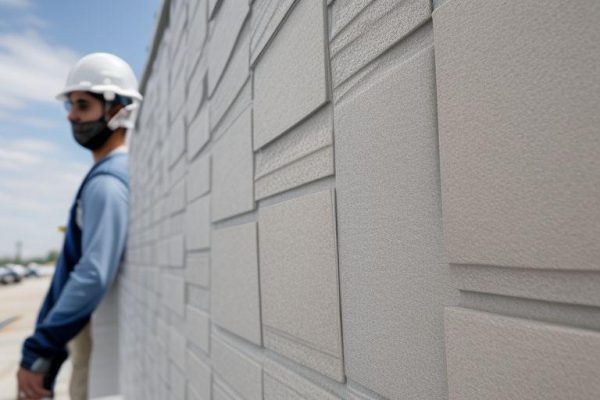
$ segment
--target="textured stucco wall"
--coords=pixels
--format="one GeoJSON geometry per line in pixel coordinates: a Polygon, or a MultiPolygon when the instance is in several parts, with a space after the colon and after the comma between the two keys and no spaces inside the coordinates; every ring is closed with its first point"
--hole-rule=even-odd
{"type": "Polygon", "coordinates": [[[120,391],[128,399],[338,399],[361,400],[402,399],[597,399],[600,352],[600,53],[600,5],[597,1],[415,0],[165,0],[142,83],[146,99],[131,139],[131,228],[127,258],[118,285],[120,391]]]}

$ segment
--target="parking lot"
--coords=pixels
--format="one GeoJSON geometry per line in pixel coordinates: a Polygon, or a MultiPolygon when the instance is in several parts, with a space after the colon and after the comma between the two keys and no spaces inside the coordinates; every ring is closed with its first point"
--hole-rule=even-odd
{"type": "MultiPolygon", "coordinates": [[[[50,282],[50,275],[38,278],[27,278],[18,283],[6,285],[0,285],[0,400],[14,400],[16,392],[15,376],[17,371],[20,358],[20,350],[22,342],[32,331],[39,306],[45,294],[50,282]]],[[[70,374],[70,365],[68,361],[63,367],[58,379],[56,389],[56,399],[68,400],[68,381],[70,374]]]]}

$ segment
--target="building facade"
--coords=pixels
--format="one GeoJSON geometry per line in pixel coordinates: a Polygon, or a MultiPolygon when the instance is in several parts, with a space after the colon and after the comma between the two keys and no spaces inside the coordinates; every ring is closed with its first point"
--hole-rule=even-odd
{"type": "Polygon", "coordinates": [[[597,399],[600,392],[600,23],[599,1],[412,0],[164,0],[141,84],[146,99],[131,137],[131,225],[126,263],[105,313],[119,313],[105,323],[119,333],[96,346],[95,391],[100,394],[110,380],[126,399],[362,400],[597,399]],[[118,356],[102,357],[103,349],[118,349],[118,356]]]}

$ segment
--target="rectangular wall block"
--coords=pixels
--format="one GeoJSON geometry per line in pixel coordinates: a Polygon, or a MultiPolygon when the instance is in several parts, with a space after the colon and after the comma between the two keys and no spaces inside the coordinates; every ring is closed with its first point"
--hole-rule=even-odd
{"type": "Polygon", "coordinates": [[[443,349],[438,345],[443,339],[443,305],[454,304],[448,267],[443,256],[435,107],[433,52],[430,45],[412,58],[395,67],[340,104],[335,115],[336,133],[336,155],[339,245],[346,370],[349,378],[390,399],[419,398],[442,400],[446,395],[443,349]]]}
{"type": "Polygon", "coordinates": [[[211,376],[212,374],[210,366],[206,364],[191,352],[187,351],[186,367],[187,365],[186,372],[188,381],[191,388],[196,392],[199,399],[208,400],[210,399],[211,391],[211,376]]]}
{"type": "Polygon", "coordinates": [[[190,163],[186,179],[186,191],[187,201],[190,202],[207,193],[210,189],[210,158],[208,154],[197,158],[196,160],[190,163]]]}
{"type": "Polygon", "coordinates": [[[214,400],[240,400],[243,398],[235,394],[232,389],[228,388],[226,384],[217,378],[213,379],[213,387],[212,391],[214,400]]]}
{"type": "MultiPolygon", "coordinates": [[[[165,96],[169,96],[169,102],[168,106],[169,116],[168,121],[171,123],[175,122],[178,118],[183,121],[185,115],[186,89],[186,82],[184,73],[177,74],[177,76],[171,89],[165,96]]],[[[168,133],[169,129],[165,132],[168,133]]]]}
{"type": "Polygon", "coordinates": [[[186,75],[185,77],[186,72],[189,54],[187,43],[187,29],[183,29],[181,32],[181,36],[177,37],[174,37],[174,41],[176,44],[175,50],[172,54],[172,61],[170,67],[171,68],[170,75],[170,86],[175,87],[177,83],[176,82],[183,74],[183,78],[185,81],[186,75]]]}
{"type": "Polygon", "coordinates": [[[169,330],[169,341],[168,345],[169,351],[169,357],[181,370],[185,370],[186,356],[186,339],[184,335],[178,332],[174,327],[169,330]]]}
{"type": "Polygon", "coordinates": [[[273,35],[292,5],[294,0],[259,0],[254,4],[251,16],[252,33],[251,34],[251,62],[254,63],[266,45],[273,35]]]}
{"type": "Polygon", "coordinates": [[[208,287],[210,280],[210,258],[208,253],[188,253],[186,258],[185,275],[185,279],[186,283],[208,287]]]}
{"type": "Polygon", "coordinates": [[[213,334],[212,347],[212,356],[213,366],[216,373],[231,386],[240,397],[246,400],[262,400],[262,368],[255,360],[240,351],[223,339],[213,334]]]}
{"type": "Polygon", "coordinates": [[[254,206],[253,171],[253,159],[251,129],[251,112],[249,108],[237,119],[215,146],[213,150],[212,187],[211,215],[212,221],[216,221],[252,210],[254,206]]]}
{"type": "Polygon", "coordinates": [[[177,314],[182,316],[184,313],[185,281],[181,278],[163,273],[162,277],[163,281],[162,285],[161,296],[165,305],[171,310],[177,314]]]}
{"type": "Polygon", "coordinates": [[[191,59],[196,60],[200,54],[205,45],[208,28],[208,13],[207,0],[195,0],[190,3],[194,3],[195,8],[187,7],[191,17],[188,23],[188,45],[191,59]]]}
{"type": "Polygon", "coordinates": [[[187,285],[186,290],[186,303],[199,309],[210,311],[210,293],[207,288],[200,287],[195,285],[187,285]]]}
{"type": "Polygon", "coordinates": [[[181,39],[185,34],[187,26],[187,19],[188,5],[186,1],[174,1],[169,5],[171,6],[170,13],[170,17],[171,21],[170,26],[170,33],[169,37],[171,46],[169,55],[172,59],[177,52],[177,48],[181,45],[181,39]]]}
{"type": "Polygon", "coordinates": [[[255,180],[256,178],[255,197],[259,199],[278,193],[334,173],[333,156],[333,120],[331,107],[325,107],[313,116],[283,136],[258,151],[255,158],[256,165],[255,180]]]}
{"type": "Polygon", "coordinates": [[[186,395],[185,393],[186,387],[186,383],[185,376],[182,370],[177,366],[171,363],[169,370],[169,377],[168,382],[170,390],[168,398],[174,400],[185,400],[186,395]]]}
{"type": "Polygon", "coordinates": [[[208,0],[208,15],[209,19],[213,19],[216,11],[218,7],[219,7],[223,0],[208,0]]]}
{"type": "Polygon", "coordinates": [[[597,378],[597,372],[600,368],[600,333],[561,326],[456,308],[448,308],[445,317],[446,345],[450,400],[501,399],[547,400],[561,399],[588,400],[596,399],[600,390],[600,382],[597,378]]]}
{"type": "Polygon", "coordinates": [[[367,66],[370,62],[427,21],[431,16],[431,0],[402,0],[400,1],[386,1],[356,2],[355,7],[348,7],[347,2],[334,2],[332,9],[332,27],[333,35],[330,48],[333,86],[336,87],[362,68],[367,66]]]}
{"type": "Polygon", "coordinates": [[[185,330],[188,340],[206,353],[209,353],[210,349],[210,318],[208,314],[192,306],[188,305],[186,307],[186,323],[185,330]]]}
{"type": "Polygon", "coordinates": [[[170,166],[176,163],[183,154],[185,150],[186,136],[185,126],[185,122],[182,114],[178,117],[177,117],[173,123],[170,134],[168,140],[168,148],[169,154],[168,165],[170,166]]]}
{"type": "Polygon", "coordinates": [[[209,104],[210,110],[210,126],[212,130],[220,124],[221,120],[225,118],[226,114],[231,111],[232,104],[236,99],[244,86],[249,81],[249,60],[248,53],[249,39],[245,37],[237,44],[231,59],[225,71],[221,83],[215,92],[211,96],[209,104]]]}
{"type": "Polygon", "coordinates": [[[259,345],[261,344],[261,336],[257,237],[257,228],[255,222],[230,228],[213,230],[212,235],[213,244],[212,249],[212,255],[211,310],[214,323],[231,332],[259,345]]]}
{"type": "Polygon", "coordinates": [[[254,74],[254,149],[260,148],[284,132],[326,101],[328,97],[328,84],[326,75],[325,52],[326,41],[323,33],[325,24],[324,5],[322,0],[301,0],[294,7],[286,23],[276,35],[256,66],[254,74]]]}
{"type": "Polygon", "coordinates": [[[455,0],[446,2],[434,12],[442,182],[445,243],[449,260],[454,263],[495,265],[547,269],[600,270],[600,242],[588,239],[600,237],[600,145],[598,104],[600,97],[597,66],[600,62],[600,53],[596,44],[600,42],[600,8],[595,0],[567,3],[557,0],[545,2],[543,7],[531,0],[512,6],[492,0],[474,2],[455,0]]]}
{"type": "Polygon", "coordinates": [[[170,215],[178,213],[184,210],[186,205],[185,196],[185,182],[182,180],[172,186],[169,195],[169,213],[170,215]]]}
{"type": "Polygon", "coordinates": [[[331,191],[324,191],[287,201],[277,205],[260,209],[259,222],[260,272],[264,343],[267,347],[339,381],[343,380],[340,316],[336,243],[334,195],[331,191]]]}
{"type": "Polygon", "coordinates": [[[278,400],[282,399],[305,400],[341,400],[341,398],[333,394],[295,373],[289,369],[271,360],[265,359],[263,379],[264,385],[264,396],[265,400],[278,400]]]}
{"type": "Polygon", "coordinates": [[[230,57],[231,53],[243,24],[249,11],[248,2],[241,2],[234,0],[223,0],[220,8],[215,18],[211,23],[211,37],[208,48],[209,72],[209,93],[212,94],[230,57]]]}
{"type": "Polygon", "coordinates": [[[300,160],[273,172],[259,179],[256,183],[255,191],[257,199],[264,198],[284,191],[319,179],[334,174],[333,146],[327,146],[308,155],[300,160]]]}
{"type": "Polygon", "coordinates": [[[210,245],[210,196],[204,196],[188,205],[185,215],[186,250],[196,250],[208,248],[210,245]]]}
{"type": "Polygon", "coordinates": [[[208,96],[206,86],[206,72],[207,68],[206,63],[206,58],[202,57],[200,61],[196,64],[190,63],[188,74],[189,74],[188,80],[189,82],[188,91],[188,95],[186,103],[186,120],[189,125],[193,121],[197,114],[200,106],[205,103],[208,96]]]}
{"type": "Polygon", "coordinates": [[[188,159],[192,159],[207,143],[210,137],[209,122],[209,110],[208,105],[205,104],[201,109],[196,117],[192,121],[188,128],[187,145],[188,159]]]}
{"type": "Polygon", "coordinates": [[[171,166],[168,172],[168,179],[171,184],[180,181],[184,177],[186,173],[187,165],[186,161],[183,157],[179,157],[175,164],[171,166]]]}

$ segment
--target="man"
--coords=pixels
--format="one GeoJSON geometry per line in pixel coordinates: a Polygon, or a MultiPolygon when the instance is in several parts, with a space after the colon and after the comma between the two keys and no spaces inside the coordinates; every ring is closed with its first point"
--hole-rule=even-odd
{"type": "Polygon", "coordinates": [[[133,127],[136,111],[142,98],[137,88],[137,81],[129,65],[114,55],[103,53],[94,53],[81,58],[70,71],[65,88],[56,98],[65,102],[74,138],[79,144],[91,151],[95,163],[81,184],[72,207],[64,243],[49,290],[39,312],[34,334],[23,343],[21,366],[17,374],[19,399],[39,399],[51,397],[55,379],[62,364],[68,356],[67,344],[75,338],[72,349],[77,350],[73,362],[85,365],[74,365],[70,392],[72,400],[87,399],[87,364],[91,345],[89,329],[90,317],[113,282],[123,255],[127,236],[128,194],[127,155],[125,145],[125,130],[133,127]]]}

